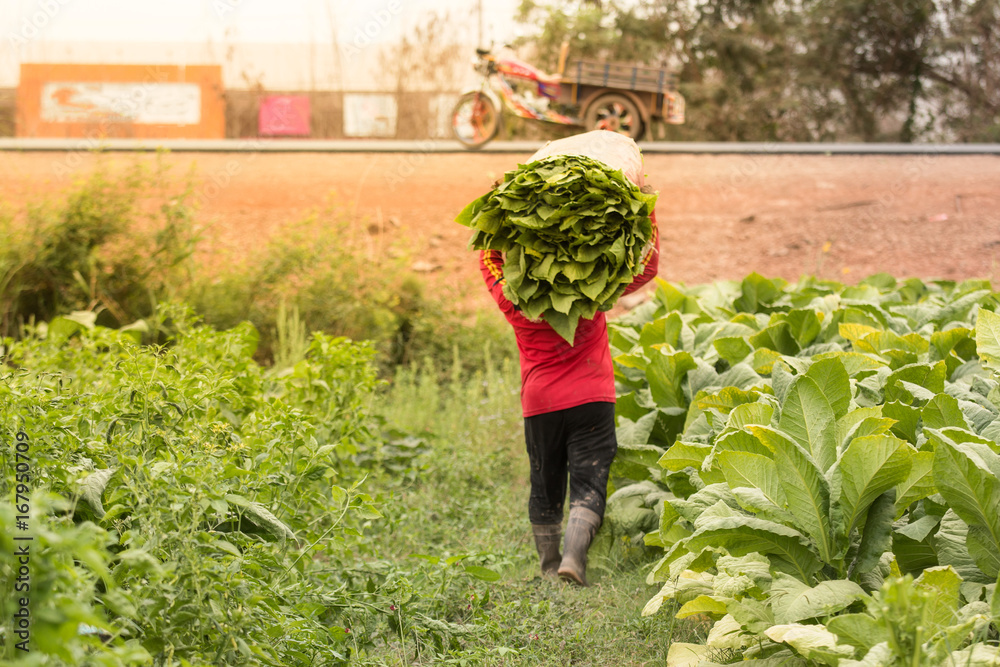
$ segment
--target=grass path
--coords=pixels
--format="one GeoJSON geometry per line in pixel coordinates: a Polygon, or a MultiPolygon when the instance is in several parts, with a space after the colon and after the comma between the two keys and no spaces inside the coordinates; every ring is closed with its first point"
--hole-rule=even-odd
{"type": "Polygon", "coordinates": [[[383,497],[386,518],[371,530],[373,545],[402,596],[412,596],[405,608],[413,623],[402,622],[400,637],[379,647],[364,659],[368,665],[435,664],[476,665],[663,665],[675,626],[668,612],[644,619],[639,612],[655,590],[645,584],[645,568],[626,568],[598,574],[596,584],[586,590],[540,577],[527,517],[528,467],[523,441],[516,366],[506,364],[466,381],[439,382],[431,371],[400,375],[385,396],[381,410],[389,423],[425,440],[427,448],[411,481],[371,480],[393,489],[383,497]],[[500,574],[497,581],[485,582],[465,572],[468,564],[500,574]]]}

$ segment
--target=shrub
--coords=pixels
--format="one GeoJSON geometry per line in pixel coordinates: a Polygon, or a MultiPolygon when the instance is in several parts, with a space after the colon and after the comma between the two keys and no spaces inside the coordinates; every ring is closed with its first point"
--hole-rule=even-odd
{"type": "Polygon", "coordinates": [[[157,302],[182,281],[184,264],[195,248],[197,239],[186,188],[174,196],[162,196],[167,174],[162,165],[151,170],[137,162],[127,170],[111,173],[102,166],[73,189],[62,203],[29,204],[20,220],[7,219],[0,221],[0,230],[9,241],[0,254],[0,333],[11,336],[24,321],[44,321],[73,310],[97,310],[100,324],[116,327],[149,315],[157,302]]]}

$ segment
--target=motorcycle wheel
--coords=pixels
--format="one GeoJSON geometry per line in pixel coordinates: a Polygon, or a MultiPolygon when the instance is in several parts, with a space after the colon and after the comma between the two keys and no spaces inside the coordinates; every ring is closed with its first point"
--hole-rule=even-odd
{"type": "Polygon", "coordinates": [[[616,94],[607,94],[601,96],[588,106],[584,120],[585,127],[589,130],[610,130],[629,137],[634,140],[638,140],[644,135],[644,124],[638,108],[627,96],[616,94]]]}
{"type": "Polygon", "coordinates": [[[500,120],[498,111],[490,98],[482,92],[471,92],[461,96],[452,111],[452,127],[454,135],[466,148],[477,149],[483,146],[495,137],[499,129],[500,120]]]}

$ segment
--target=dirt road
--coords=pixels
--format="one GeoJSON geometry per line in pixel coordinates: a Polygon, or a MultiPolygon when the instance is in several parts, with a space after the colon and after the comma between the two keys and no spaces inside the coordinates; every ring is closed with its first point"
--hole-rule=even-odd
{"type": "MultiPolygon", "coordinates": [[[[962,279],[973,277],[1000,279],[1000,157],[908,156],[648,155],[645,162],[648,181],[661,191],[657,211],[662,232],[661,277],[691,283],[742,277],[751,271],[793,279],[808,273],[851,283],[880,270],[902,277],[962,279]]],[[[416,270],[470,304],[486,303],[474,256],[465,250],[469,232],[452,221],[464,205],[490,188],[491,183],[528,156],[485,154],[205,154],[172,154],[164,157],[178,178],[193,169],[201,220],[214,224],[205,247],[206,254],[243,253],[316,210],[334,205],[383,242],[401,239],[416,270]]],[[[101,160],[122,164],[155,157],[129,154],[0,153],[0,200],[17,210],[27,201],[62,191],[101,160]]]]}

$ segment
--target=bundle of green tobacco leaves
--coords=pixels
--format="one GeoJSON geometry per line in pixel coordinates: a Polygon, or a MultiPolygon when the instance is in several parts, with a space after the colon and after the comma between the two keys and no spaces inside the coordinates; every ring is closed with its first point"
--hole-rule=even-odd
{"type": "Polygon", "coordinates": [[[581,155],[557,155],[525,164],[506,174],[503,182],[492,191],[470,203],[460,214],[456,221],[475,230],[469,245],[477,250],[498,250],[504,253],[505,295],[530,319],[543,318],[572,346],[579,318],[592,318],[598,310],[609,310],[642,268],[643,253],[652,237],[651,214],[658,196],[643,192],[620,172],[599,161],[581,155]]]}

